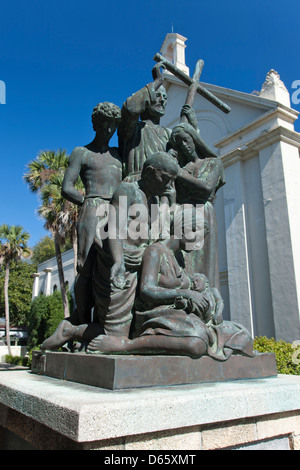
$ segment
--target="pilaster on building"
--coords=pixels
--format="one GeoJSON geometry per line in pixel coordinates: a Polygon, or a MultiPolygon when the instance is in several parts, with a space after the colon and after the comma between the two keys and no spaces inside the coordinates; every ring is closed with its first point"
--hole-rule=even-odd
{"type": "Polygon", "coordinates": [[[47,268],[45,268],[44,271],[46,274],[46,286],[45,295],[47,296],[51,295],[51,285],[52,271],[53,269],[49,267],[47,268]]]}
{"type": "Polygon", "coordinates": [[[30,276],[33,278],[33,285],[32,300],[39,295],[39,283],[40,273],[36,272],[38,273],[34,273],[30,276]]]}

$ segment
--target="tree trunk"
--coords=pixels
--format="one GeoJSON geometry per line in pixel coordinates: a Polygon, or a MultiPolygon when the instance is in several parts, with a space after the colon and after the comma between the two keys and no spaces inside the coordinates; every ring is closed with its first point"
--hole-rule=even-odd
{"type": "Polygon", "coordinates": [[[54,236],[55,248],[58,271],[60,284],[60,288],[62,296],[64,313],[64,317],[67,318],[70,316],[69,309],[69,307],[67,295],[65,284],[63,268],[61,253],[60,245],[59,241],[59,237],[56,233],[54,236]]]}
{"type": "Polygon", "coordinates": [[[6,335],[6,339],[8,350],[8,354],[12,356],[12,353],[10,341],[10,327],[9,306],[9,298],[8,294],[9,276],[10,264],[8,260],[5,267],[5,281],[4,285],[5,305],[6,335]]]}

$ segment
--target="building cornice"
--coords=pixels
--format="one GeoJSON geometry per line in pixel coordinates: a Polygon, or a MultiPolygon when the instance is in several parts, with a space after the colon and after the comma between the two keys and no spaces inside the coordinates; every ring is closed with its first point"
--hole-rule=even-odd
{"type": "Polygon", "coordinates": [[[268,131],[261,133],[261,135],[248,142],[242,146],[235,149],[221,156],[221,158],[225,168],[230,166],[239,161],[245,161],[255,156],[263,149],[269,146],[279,142],[287,143],[299,149],[300,149],[300,133],[291,130],[281,126],[271,129],[268,131]]]}
{"type": "MultiPolygon", "coordinates": [[[[42,262],[43,263],[38,264],[38,270],[39,272],[44,270],[44,269],[48,267],[49,263],[52,263],[53,261],[54,266],[51,267],[54,268],[57,264],[56,256],[53,257],[47,260],[42,262]]],[[[65,262],[65,258],[72,252],[73,252],[73,248],[63,252],[62,255],[62,259],[63,263],[65,262]]]]}
{"type": "Polygon", "coordinates": [[[220,149],[230,144],[234,141],[240,139],[254,130],[271,121],[274,119],[281,119],[290,124],[293,124],[297,118],[300,113],[290,108],[286,107],[282,105],[277,105],[277,107],[268,111],[249,123],[234,131],[225,137],[214,143],[214,146],[220,149]]]}

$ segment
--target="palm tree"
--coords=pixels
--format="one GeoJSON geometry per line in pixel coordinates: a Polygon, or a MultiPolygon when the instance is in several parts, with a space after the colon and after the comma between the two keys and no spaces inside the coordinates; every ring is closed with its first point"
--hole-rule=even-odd
{"type": "MultiPolygon", "coordinates": [[[[74,271],[76,276],[77,254],[77,236],[76,223],[78,216],[78,207],[61,196],[61,191],[64,174],[60,173],[56,174],[52,174],[49,179],[49,183],[42,188],[40,192],[42,203],[38,210],[38,214],[45,220],[45,228],[50,231],[53,237],[55,245],[56,256],[58,267],[58,271],[63,274],[63,269],[60,246],[65,244],[66,238],[70,237],[73,245],[74,255],[74,271]]],[[[62,294],[65,316],[69,316],[69,312],[67,296],[65,288],[63,275],[60,275],[60,286],[62,294]]]]}
{"type": "MultiPolygon", "coordinates": [[[[74,272],[76,278],[77,272],[77,242],[78,240],[76,227],[79,215],[79,206],[69,201],[62,196],[61,192],[64,174],[60,173],[50,175],[49,183],[43,192],[43,195],[45,203],[48,207],[50,199],[52,201],[53,209],[57,213],[57,217],[61,224],[64,230],[64,237],[69,238],[72,244],[74,255],[74,272]]],[[[80,179],[75,185],[76,189],[83,194],[85,193],[84,186],[80,179]]]]}
{"type": "Polygon", "coordinates": [[[41,151],[36,158],[37,159],[31,161],[27,166],[28,171],[25,173],[24,178],[25,182],[28,183],[30,191],[34,193],[38,193],[44,185],[48,184],[50,179],[51,175],[59,173],[63,171],[67,168],[68,164],[68,156],[65,150],[61,149],[56,152],[52,150],[41,151]]]}
{"type": "Polygon", "coordinates": [[[5,265],[5,281],[4,285],[5,305],[6,333],[8,352],[11,356],[10,331],[9,300],[8,292],[10,267],[12,261],[20,260],[23,257],[27,257],[31,254],[31,250],[28,248],[27,243],[30,236],[27,232],[23,232],[23,227],[19,226],[10,226],[6,224],[0,225],[0,265],[5,265]]]}
{"type": "MultiPolygon", "coordinates": [[[[74,263],[76,276],[77,252],[77,240],[76,223],[78,216],[78,207],[65,199],[61,195],[61,190],[64,173],[68,165],[68,156],[65,150],[56,151],[44,151],[40,152],[36,159],[30,162],[27,166],[28,171],[25,173],[24,178],[33,194],[38,192],[41,202],[37,212],[44,221],[46,230],[49,230],[54,240],[59,277],[64,309],[65,318],[69,316],[69,308],[65,286],[64,275],[61,257],[61,250],[60,246],[64,244],[69,235],[73,244],[75,258],[74,263]]],[[[79,188],[83,188],[82,182],[79,188]]]]}

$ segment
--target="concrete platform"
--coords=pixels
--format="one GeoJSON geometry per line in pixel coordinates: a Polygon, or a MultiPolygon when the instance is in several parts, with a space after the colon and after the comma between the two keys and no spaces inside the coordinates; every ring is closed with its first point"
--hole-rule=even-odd
{"type": "Polygon", "coordinates": [[[200,450],[247,447],[258,448],[300,449],[300,377],[279,375],[278,377],[199,384],[157,387],[113,391],[33,374],[29,371],[0,371],[0,448],[19,449],[21,445],[43,450],[76,449],[126,450],[129,454],[135,450],[200,450]]]}
{"type": "Polygon", "coordinates": [[[32,372],[63,380],[71,381],[113,390],[145,387],[178,385],[199,383],[220,382],[231,380],[262,378],[276,376],[277,374],[275,354],[260,354],[252,358],[238,355],[232,356],[226,361],[217,361],[205,356],[198,359],[182,356],[144,356],[132,355],[128,356],[112,355],[107,356],[99,355],[88,355],[84,353],[44,352],[35,351],[33,355],[32,372]]]}

